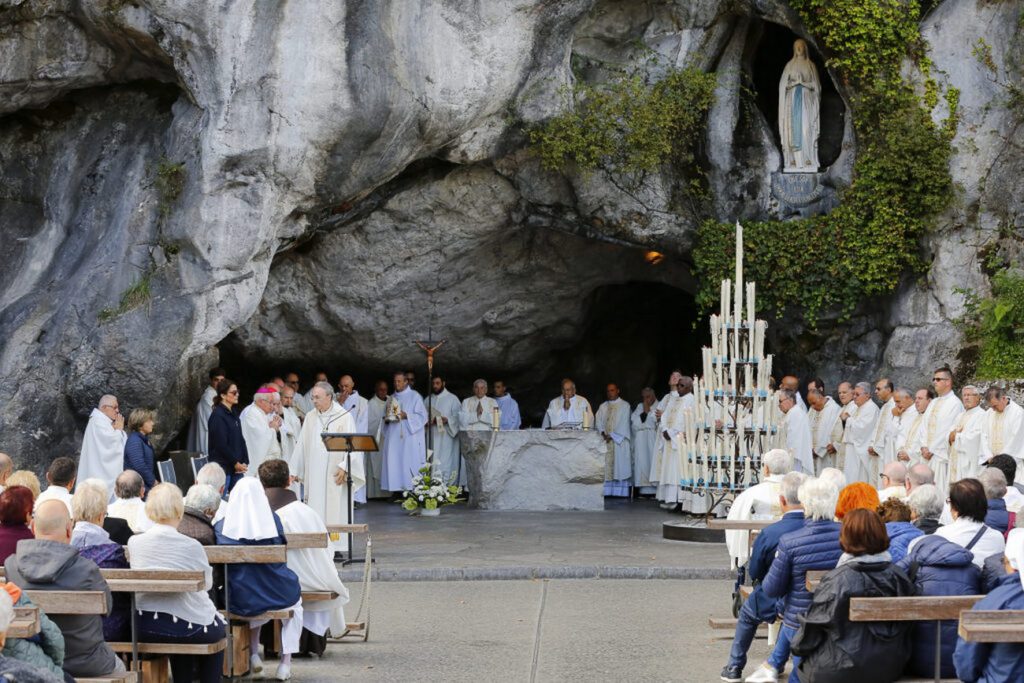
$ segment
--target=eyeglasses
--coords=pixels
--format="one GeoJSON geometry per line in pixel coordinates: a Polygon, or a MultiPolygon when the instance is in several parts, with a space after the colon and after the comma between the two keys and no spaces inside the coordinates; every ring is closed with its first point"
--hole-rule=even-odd
{"type": "Polygon", "coordinates": [[[889,479],[889,476],[883,473],[880,473],[879,476],[883,479],[889,479]]]}
{"type": "Polygon", "coordinates": [[[937,377],[933,377],[932,380],[934,382],[947,381],[951,381],[951,378],[937,377]]]}
{"type": "Polygon", "coordinates": [[[228,395],[238,395],[240,391],[236,390],[232,390],[227,392],[228,395]]]}

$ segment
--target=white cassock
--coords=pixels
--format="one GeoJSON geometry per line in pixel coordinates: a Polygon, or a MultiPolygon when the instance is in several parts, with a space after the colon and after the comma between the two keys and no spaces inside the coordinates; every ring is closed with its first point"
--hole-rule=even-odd
{"type": "MultiPolygon", "coordinates": [[[[352,457],[348,481],[341,485],[335,484],[335,475],[338,469],[346,469],[346,452],[328,451],[321,437],[321,433],[355,433],[355,419],[333,401],[327,411],[322,413],[315,409],[307,414],[297,445],[292,455],[291,474],[303,480],[307,505],[319,515],[326,525],[349,524],[352,519],[352,508],[346,506],[350,486],[353,494],[365,484],[365,473],[361,458],[352,457]]],[[[331,547],[336,551],[347,551],[347,535],[341,533],[336,540],[332,534],[331,547]]]]}
{"type": "Polygon", "coordinates": [[[876,423],[875,430],[870,447],[874,449],[876,456],[869,455],[869,465],[873,479],[871,481],[872,486],[876,485],[882,468],[891,461],[886,459],[889,451],[887,443],[889,433],[888,429],[892,418],[892,410],[895,406],[895,399],[891,397],[881,406],[876,423]]]}
{"type": "Polygon", "coordinates": [[[368,498],[377,498],[386,496],[380,487],[381,479],[383,448],[383,418],[387,400],[381,399],[374,395],[368,402],[368,433],[373,434],[377,440],[378,451],[369,453],[366,459],[367,470],[366,475],[366,490],[368,498]]]}
{"type": "Polygon", "coordinates": [[[108,494],[112,494],[114,481],[123,470],[124,458],[124,448],[127,438],[124,430],[114,430],[112,420],[95,407],[90,415],[83,439],[76,480],[80,482],[90,478],[102,479],[107,484],[108,494]]]}
{"type": "Polygon", "coordinates": [[[246,476],[258,477],[258,467],[267,460],[281,457],[282,450],[277,438],[277,431],[270,427],[269,421],[274,415],[265,413],[255,404],[251,404],[243,409],[240,415],[242,434],[245,442],[249,460],[246,476]]]}
{"type": "MultiPolygon", "coordinates": [[[[329,548],[288,549],[286,558],[288,567],[297,575],[303,592],[334,592],[339,596],[331,600],[303,602],[303,627],[322,637],[328,628],[336,638],[346,631],[344,607],[349,601],[349,592],[341,581],[333,559],[333,550],[329,548]]],[[[278,509],[276,513],[281,521],[285,533],[326,533],[327,529],[322,519],[311,507],[299,501],[295,501],[278,509]]]]}
{"type": "Polygon", "coordinates": [[[872,442],[879,412],[879,407],[869,398],[865,403],[857,407],[856,413],[849,417],[846,424],[844,439],[846,446],[844,473],[848,483],[865,482],[874,488],[877,482],[870,481],[871,471],[867,449],[872,442]]]}
{"type": "Polygon", "coordinates": [[[953,429],[960,414],[964,412],[964,407],[960,399],[951,391],[946,394],[932,400],[926,410],[924,417],[926,433],[925,444],[933,455],[928,462],[935,475],[935,484],[940,491],[947,491],[949,483],[949,445],[948,436],[953,429]]]}
{"type": "MultiPolygon", "coordinates": [[[[350,413],[353,417],[355,421],[355,427],[356,433],[363,434],[369,433],[368,428],[368,401],[359,395],[357,391],[353,391],[348,397],[342,405],[342,408],[350,413]]],[[[366,488],[365,486],[355,492],[355,502],[366,503],[366,488]]],[[[366,469],[365,460],[366,458],[365,453],[355,453],[351,456],[354,461],[356,458],[361,459],[364,473],[366,469]]]]}
{"type": "MultiPolygon", "coordinates": [[[[769,475],[760,483],[738,494],[730,509],[726,519],[736,521],[765,520],[773,520],[781,517],[782,511],[779,499],[782,494],[782,481],[785,475],[769,475]]],[[[727,547],[733,568],[745,564],[750,557],[749,530],[727,530],[725,534],[727,547]]]]}
{"type": "Polygon", "coordinates": [[[434,473],[444,481],[465,485],[467,478],[465,469],[462,465],[460,454],[460,444],[458,436],[461,427],[460,412],[462,405],[454,394],[445,389],[441,393],[431,396],[429,404],[434,473]],[[446,424],[442,418],[447,418],[446,424]]]}
{"type": "Polygon", "coordinates": [[[897,457],[901,453],[905,453],[910,459],[904,463],[908,468],[921,461],[920,449],[924,442],[926,431],[924,427],[924,415],[917,410],[916,405],[911,404],[898,419],[898,434],[895,442],[894,451],[897,457]]]}
{"type": "Polygon", "coordinates": [[[606,434],[611,440],[606,457],[604,495],[609,496],[627,497],[632,480],[633,465],[632,458],[630,417],[630,405],[620,397],[612,401],[607,401],[601,404],[595,416],[595,429],[600,433],[606,434]]]}
{"type": "Polygon", "coordinates": [[[282,407],[283,419],[283,423],[280,429],[281,443],[281,454],[283,459],[287,462],[291,463],[291,456],[298,441],[299,435],[301,431],[302,423],[297,412],[291,407],[282,407]]]}
{"type": "Polygon", "coordinates": [[[411,490],[413,478],[426,463],[425,442],[425,427],[428,421],[425,406],[419,394],[408,388],[389,397],[389,407],[385,410],[386,420],[384,426],[384,451],[382,461],[382,490],[395,492],[411,490]],[[387,421],[388,413],[395,415],[405,411],[407,418],[387,421]]]}
{"type": "Polygon", "coordinates": [[[1002,413],[997,412],[994,408],[989,410],[983,427],[980,460],[983,464],[992,457],[1001,454],[1009,454],[1017,461],[1017,471],[1015,477],[1016,483],[1024,483],[1024,409],[1011,399],[1002,413]]]}
{"type": "Polygon", "coordinates": [[[845,472],[846,466],[847,455],[851,448],[849,441],[849,423],[856,414],[858,407],[852,400],[840,408],[840,418],[837,429],[839,433],[836,446],[837,450],[836,464],[835,466],[845,472]]]}
{"type": "Polygon", "coordinates": [[[207,386],[197,404],[190,425],[187,440],[187,448],[190,452],[208,455],[208,422],[212,411],[214,398],[216,397],[216,391],[212,386],[207,386]]]}
{"type": "Polygon", "coordinates": [[[295,394],[295,404],[304,415],[311,412],[316,408],[312,400],[312,388],[304,394],[295,394]]]}
{"type": "Polygon", "coordinates": [[[657,420],[654,412],[656,405],[652,405],[649,413],[644,416],[642,402],[633,411],[631,417],[631,438],[634,458],[633,475],[633,481],[635,486],[639,487],[639,493],[645,495],[653,495],[656,491],[656,487],[650,480],[651,469],[658,438],[657,420]]]}
{"type": "Polygon", "coordinates": [[[655,457],[658,486],[656,497],[664,502],[673,504],[681,502],[679,441],[678,437],[685,429],[687,409],[692,411],[696,402],[692,393],[681,396],[674,392],[669,397],[659,425],[658,450],[655,457]],[[666,440],[664,436],[666,431],[671,439],[666,440]]]}
{"type": "Polygon", "coordinates": [[[498,411],[497,420],[500,428],[500,409],[495,399],[488,396],[479,399],[474,395],[463,400],[461,405],[459,419],[459,426],[462,431],[489,431],[494,429],[496,415],[494,411],[498,411]]]}
{"type": "Polygon", "coordinates": [[[828,467],[834,467],[835,455],[828,453],[827,448],[829,444],[833,443],[833,432],[839,420],[840,406],[830,397],[826,397],[825,403],[821,410],[812,409],[808,411],[808,420],[811,433],[812,448],[815,458],[815,474],[820,474],[821,470],[828,467]]]}
{"type": "Polygon", "coordinates": [[[584,421],[584,415],[590,413],[592,423],[592,411],[588,400],[578,395],[574,395],[570,400],[570,406],[567,410],[564,406],[565,397],[559,396],[551,400],[542,422],[542,428],[558,427],[564,423],[574,423],[581,426],[584,421]]]}
{"type": "Polygon", "coordinates": [[[949,481],[952,483],[964,478],[976,478],[980,471],[979,457],[981,449],[982,432],[987,416],[985,410],[979,406],[975,407],[960,414],[953,428],[958,431],[954,439],[950,453],[949,470],[949,481]]]}
{"type": "Polygon", "coordinates": [[[814,465],[811,432],[807,414],[799,405],[795,405],[783,416],[782,427],[785,433],[785,447],[794,456],[794,462],[799,464],[794,469],[812,475],[814,474],[814,465]]]}

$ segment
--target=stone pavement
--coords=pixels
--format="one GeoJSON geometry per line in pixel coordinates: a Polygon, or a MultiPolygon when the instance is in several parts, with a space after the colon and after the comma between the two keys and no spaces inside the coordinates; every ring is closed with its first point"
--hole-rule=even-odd
{"type": "MultiPolygon", "coordinates": [[[[585,580],[394,582],[374,584],[371,595],[371,630],[369,642],[353,641],[330,645],[323,659],[294,659],[294,681],[463,681],[552,683],[566,681],[717,681],[728,652],[729,640],[711,640],[707,616],[728,616],[731,583],[724,580],[585,580]]],[[[751,673],[767,654],[766,640],[755,640],[746,672],[751,673]]],[[[352,607],[358,602],[358,586],[352,586],[352,607]]]]}
{"type": "MultiPolygon", "coordinates": [[[[356,511],[356,521],[370,523],[375,558],[374,575],[381,580],[467,580],[557,578],[726,578],[730,576],[724,545],[672,541],[661,538],[662,522],[679,520],[681,516],[669,514],[649,500],[631,502],[608,499],[605,511],[520,512],[471,510],[462,505],[445,508],[439,518],[410,516],[396,504],[374,501],[356,511]]],[[[344,568],[343,579],[352,582],[362,576],[359,565],[344,568]]],[[[357,557],[362,551],[362,537],[356,537],[357,557]]]]}

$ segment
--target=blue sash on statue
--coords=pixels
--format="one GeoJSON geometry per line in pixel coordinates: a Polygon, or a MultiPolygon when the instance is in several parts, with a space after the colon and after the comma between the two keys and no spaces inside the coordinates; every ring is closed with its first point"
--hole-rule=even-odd
{"type": "Polygon", "coordinates": [[[802,146],[802,139],[803,135],[802,126],[802,113],[803,85],[797,84],[794,89],[793,102],[791,116],[791,122],[792,138],[791,145],[794,150],[800,150],[802,146]]]}

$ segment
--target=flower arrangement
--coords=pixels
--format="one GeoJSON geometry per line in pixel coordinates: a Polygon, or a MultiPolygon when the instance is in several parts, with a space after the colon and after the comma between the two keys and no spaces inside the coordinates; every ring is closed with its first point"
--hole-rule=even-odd
{"type": "Polygon", "coordinates": [[[437,476],[432,473],[432,465],[428,463],[419,469],[419,474],[412,478],[412,489],[404,492],[401,505],[405,510],[414,511],[420,508],[433,511],[445,506],[461,501],[462,488],[437,476]]]}

